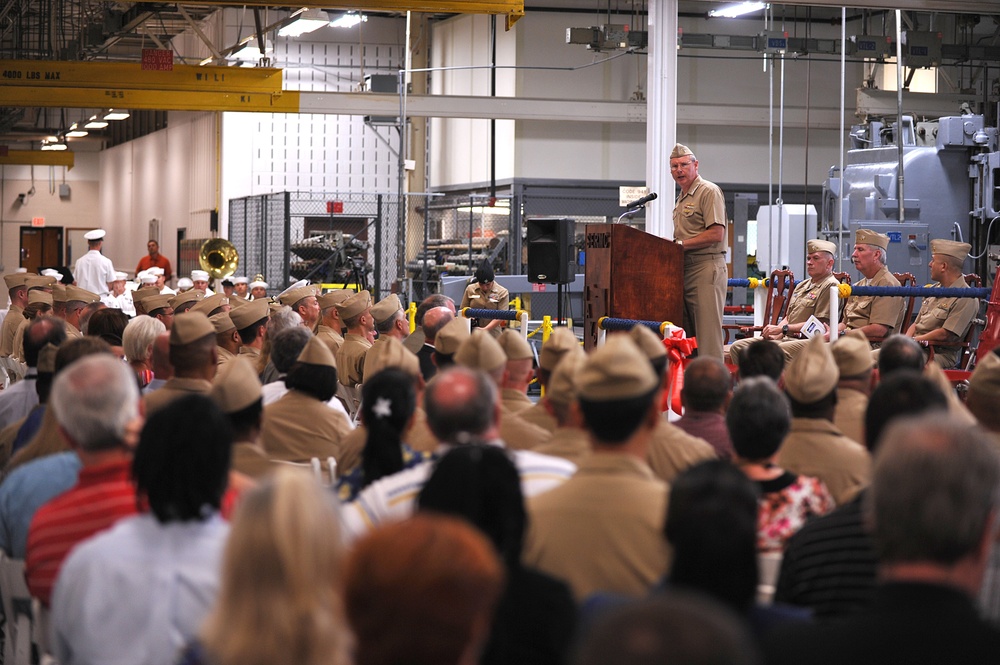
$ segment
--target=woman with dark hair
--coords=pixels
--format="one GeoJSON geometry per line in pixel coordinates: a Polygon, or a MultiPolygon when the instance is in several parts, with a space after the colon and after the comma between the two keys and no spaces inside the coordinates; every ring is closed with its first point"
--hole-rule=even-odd
{"type": "Polygon", "coordinates": [[[790,429],[791,419],[790,407],[784,395],[770,379],[765,377],[753,377],[743,381],[734,392],[726,416],[726,422],[735,452],[737,465],[759,488],[761,495],[758,514],[758,551],[763,552],[782,552],[788,539],[803,526],[808,519],[831,512],[836,504],[824,482],[812,476],[797,475],[778,466],[776,462],[781,444],[790,429]]]}
{"type": "Polygon", "coordinates": [[[106,308],[96,311],[90,318],[87,329],[87,335],[102,339],[112,347],[112,352],[120,358],[125,358],[123,346],[123,339],[124,331],[128,324],[129,318],[121,309],[106,308]]]}
{"type": "Polygon", "coordinates": [[[175,662],[180,649],[193,638],[213,605],[218,591],[223,548],[230,529],[218,513],[226,490],[233,434],[227,418],[207,396],[193,395],[177,399],[151,416],[144,427],[131,465],[141,514],[118,521],[114,527],[77,546],[65,562],[57,580],[52,602],[54,646],[59,662],[76,664],[126,662],[148,665],[169,665],[175,662]]]}
{"type": "Polygon", "coordinates": [[[433,458],[430,454],[416,451],[402,441],[403,435],[411,425],[416,408],[416,393],[412,377],[400,369],[388,368],[367,379],[362,386],[361,420],[367,431],[360,464],[347,474],[338,479],[337,491],[342,501],[353,501],[362,489],[377,480],[433,458]]]}
{"type": "Polygon", "coordinates": [[[505,565],[507,576],[507,584],[496,610],[489,640],[480,661],[481,665],[561,663],[565,661],[576,622],[576,609],[570,589],[562,582],[521,565],[521,554],[526,522],[526,515],[518,470],[504,449],[495,446],[463,445],[454,448],[443,456],[420,493],[418,503],[420,510],[451,514],[463,517],[482,531],[492,542],[505,565]]]}

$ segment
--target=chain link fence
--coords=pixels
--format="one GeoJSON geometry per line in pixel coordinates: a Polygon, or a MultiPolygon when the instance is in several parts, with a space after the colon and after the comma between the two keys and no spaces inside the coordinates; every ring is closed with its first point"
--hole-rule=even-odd
{"type": "Polygon", "coordinates": [[[402,241],[405,231],[400,214],[399,198],[394,194],[334,194],[303,192],[281,192],[272,194],[233,199],[229,203],[229,238],[240,254],[240,272],[252,278],[260,273],[269,284],[269,295],[277,294],[299,279],[307,279],[315,283],[355,286],[371,289],[376,300],[388,294],[402,277],[402,241]]]}

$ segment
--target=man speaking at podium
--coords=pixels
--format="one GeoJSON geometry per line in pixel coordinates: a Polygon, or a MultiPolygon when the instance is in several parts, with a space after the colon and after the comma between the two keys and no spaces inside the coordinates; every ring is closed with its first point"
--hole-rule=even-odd
{"type": "Polygon", "coordinates": [[[722,317],[725,303],[728,275],[725,261],[727,221],[724,199],[721,189],[713,183],[701,178],[698,173],[698,160],[688,147],[678,143],[674,147],[669,159],[671,175],[681,189],[673,213],[674,241],[682,245],[685,254],[684,271],[685,304],[683,325],[688,335],[697,337],[699,355],[723,359],[722,317]]]}

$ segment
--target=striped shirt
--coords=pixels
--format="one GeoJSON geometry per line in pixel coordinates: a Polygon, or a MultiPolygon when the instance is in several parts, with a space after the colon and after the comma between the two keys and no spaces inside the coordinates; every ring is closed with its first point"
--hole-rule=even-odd
{"type": "Polygon", "coordinates": [[[871,536],[865,529],[862,511],[864,489],[857,497],[827,515],[810,521],[788,540],[778,578],[774,601],[812,608],[816,617],[822,618],[852,614],[870,605],[875,590],[877,561],[871,536]]]}
{"type": "Polygon", "coordinates": [[[25,572],[29,590],[48,607],[55,581],[64,560],[77,544],[110,527],[121,518],[135,514],[137,510],[135,487],[131,479],[131,459],[123,459],[81,469],[77,484],[71,489],[45,504],[36,512],[29,529],[25,564],[25,572]]]}

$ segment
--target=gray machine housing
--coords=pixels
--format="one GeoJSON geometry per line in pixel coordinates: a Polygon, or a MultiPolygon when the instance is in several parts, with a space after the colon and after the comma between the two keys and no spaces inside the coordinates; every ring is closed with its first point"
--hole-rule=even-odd
{"type": "MultiPolygon", "coordinates": [[[[915,127],[912,118],[904,117],[902,136],[903,146],[903,222],[899,222],[899,152],[895,142],[900,135],[897,122],[888,124],[875,120],[852,128],[851,137],[853,148],[848,152],[842,179],[834,166],[824,186],[821,232],[839,246],[843,270],[849,269],[855,230],[865,227],[889,235],[888,267],[892,272],[913,272],[918,284],[929,283],[929,240],[942,238],[970,242],[973,246],[972,255],[984,253],[990,222],[1000,215],[995,180],[1000,161],[996,128],[985,126],[982,115],[940,117],[937,122],[923,122],[915,127]],[[837,219],[838,199],[842,202],[841,216],[837,219]]],[[[984,258],[980,263],[966,262],[966,271],[974,270],[985,277],[987,270],[984,258]]]]}

